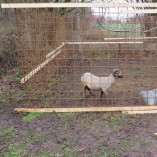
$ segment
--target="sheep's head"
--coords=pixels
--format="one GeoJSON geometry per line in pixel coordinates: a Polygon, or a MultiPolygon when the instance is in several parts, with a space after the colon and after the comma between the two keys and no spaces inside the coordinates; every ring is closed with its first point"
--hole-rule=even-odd
{"type": "Polygon", "coordinates": [[[114,69],[113,74],[114,77],[117,78],[123,78],[123,74],[120,70],[116,69],[114,69]]]}

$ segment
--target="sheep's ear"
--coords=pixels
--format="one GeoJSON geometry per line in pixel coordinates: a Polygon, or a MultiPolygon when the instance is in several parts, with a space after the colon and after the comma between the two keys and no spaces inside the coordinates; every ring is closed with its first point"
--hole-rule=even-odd
{"type": "Polygon", "coordinates": [[[119,70],[118,69],[114,69],[113,72],[114,73],[119,72],[119,70]]]}

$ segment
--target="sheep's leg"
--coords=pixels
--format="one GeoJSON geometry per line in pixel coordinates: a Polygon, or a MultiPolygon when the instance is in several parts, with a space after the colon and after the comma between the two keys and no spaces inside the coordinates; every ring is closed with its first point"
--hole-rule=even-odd
{"type": "Polygon", "coordinates": [[[104,93],[101,89],[101,93],[100,97],[101,99],[104,93]]]}
{"type": "Polygon", "coordinates": [[[106,99],[108,103],[108,95],[107,91],[104,91],[106,95],[106,99]]]}
{"type": "Polygon", "coordinates": [[[91,90],[87,85],[86,88],[93,97],[94,95],[91,90]]]}
{"type": "Polygon", "coordinates": [[[84,87],[84,93],[86,98],[86,92],[87,86],[84,87]]]}

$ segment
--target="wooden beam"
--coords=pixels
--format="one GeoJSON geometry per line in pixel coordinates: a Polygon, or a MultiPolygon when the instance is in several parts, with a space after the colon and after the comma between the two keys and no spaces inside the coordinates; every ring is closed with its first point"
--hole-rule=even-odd
{"type": "Polygon", "coordinates": [[[138,111],[134,110],[136,111],[123,111],[123,113],[132,114],[130,115],[135,114],[144,114],[157,113],[157,110],[142,110],[138,111]]]}
{"type": "Polygon", "coordinates": [[[61,50],[57,52],[45,61],[38,66],[38,67],[33,70],[23,78],[21,80],[21,84],[25,83],[27,81],[33,76],[46,65],[53,59],[62,52],[61,51],[61,50]]]}
{"type": "Polygon", "coordinates": [[[144,42],[118,42],[114,41],[116,42],[112,42],[108,41],[110,42],[68,42],[66,43],[70,45],[77,44],[84,44],[82,45],[89,44],[93,44],[91,45],[96,44],[128,44],[126,43],[131,44],[140,44],[144,42]]]}
{"type": "Polygon", "coordinates": [[[110,15],[108,14],[120,14],[118,15],[125,14],[156,14],[157,13],[157,9],[142,9],[136,10],[138,9],[134,10],[133,9],[127,10],[123,10],[125,9],[118,11],[112,11],[108,10],[107,9],[106,14],[110,15]]]}
{"type": "Polygon", "coordinates": [[[66,42],[61,42],[63,43],[59,46],[57,48],[46,55],[46,58],[48,58],[53,55],[64,46],[66,45],[66,42]]]}
{"type": "Polygon", "coordinates": [[[132,40],[137,39],[135,40],[144,39],[157,39],[157,37],[131,37],[127,38],[104,38],[105,42],[107,40],[132,40]]]}
{"type": "Polygon", "coordinates": [[[116,7],[154,7],[152,8],[157,7],[157,3],[1,3],[1,8],[64,8],[62,7],[71,8],[90,8],[92,7],[97,8],[102,7],[106,8],[111,7],[111,8],[116,7]]]}
{"type": "Polygon", "coordinates": [[[119,13],[124,14],[152,14],[150,13],[156,14],[157,13],[157,9],[147,9],[143,10],[139,9],[141,10],[121,10],[121,12],[119,13]]]}
{"type": "Polygon", "coordinates": [[[126,107],[90,107],[74,108],[15,108],[14,111],[17,112],[97,112],[112,111],[136,111],[143,110],[141,111],[146,110],[157,110],[157,106],[130,106],[126,107]]]}

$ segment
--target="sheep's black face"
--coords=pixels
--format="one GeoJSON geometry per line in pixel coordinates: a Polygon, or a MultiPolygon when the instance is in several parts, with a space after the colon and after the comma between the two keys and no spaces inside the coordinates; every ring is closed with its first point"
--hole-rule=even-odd
{"type": "Polygon", "coordinates": [[[116,69],[113,71],[113,76],[116,78],[123,78],[123,74],[120,70],[116,69]]]}

